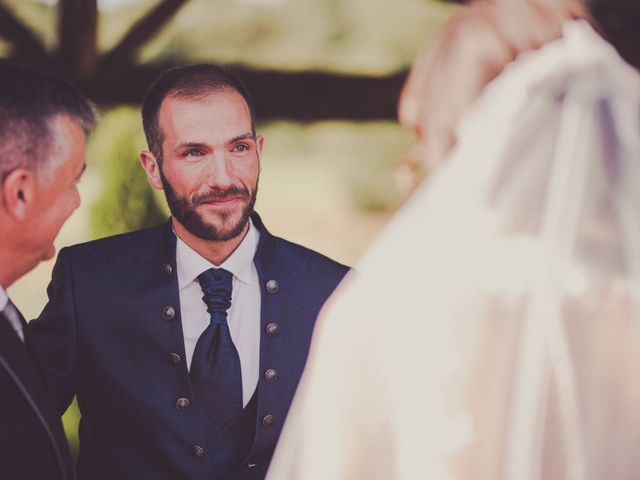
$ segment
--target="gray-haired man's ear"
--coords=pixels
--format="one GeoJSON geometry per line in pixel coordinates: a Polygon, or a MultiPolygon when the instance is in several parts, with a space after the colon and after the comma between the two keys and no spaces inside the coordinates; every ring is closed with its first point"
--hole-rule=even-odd
{"type": "Polygon", "coordinates": [[[151,186],[155,189],[162,190],[163,186],[162,180],[160,172],[160,167],[158,162],[155,156],[150,151],[144,150],[140,152],[140,162],[147,176],[148,181],[151,186]]]}
{"type": "Polygon", "coordinates": [[[0,195],[2,199],[2,206],[8,216],[19,222],[24,220],[28,212],[29,205],[35,195],[36,181],[34,174],[30,170],[19,168],[10,172],[5,178],[0,187],[0,195]]]}

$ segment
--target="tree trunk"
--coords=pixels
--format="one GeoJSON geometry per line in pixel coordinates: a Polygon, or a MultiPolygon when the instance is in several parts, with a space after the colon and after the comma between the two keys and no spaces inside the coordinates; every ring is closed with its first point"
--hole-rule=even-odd
{"type": "Polygon", "coordinates": [[[106,54],[102,60],[103,68],[113,68],[127,63],[131,64],[135,63],[134,55],[138,49],[154,36],[175,14],[180,7],[185,4],[188,0],[163,0],[140,20],[134,24],[115,47],[110,52],[106,54]]]}
{"type": "Polygon", "coordinates": [[[47,63],[47,53],[43,45],[30,29],[17,19],[13,13],[4,6],[0,4],[0,35],[12,44],[14,48],[14,55],[19,56],[30,63],[47,63]]]}
{"type": "Polygon", "coordinates": [[[59,71],[71,79],[84,85],[90,80],[95,71],[97,60],[96,38],[97,26],[97,0],[59,0],[58,12],[59,16],[58,23],[58,32],[59,44],[56,63],[59,71]]]}
{"type": "MultiPolygon", "coordinates": [[[[34,65],[41,68],[54,70],[75,82],[88,96],[101,105],[116,105],[122,103],[139,105],[146,90],[161,71],[174,65],[135,65],[134,54],[189,0],[162,0],[129,29],[117,45],[100,59],[97,54],[96,37],[98,12],[96,0],[59,0],[58,8],[59,20],[58,28],[59,44],[57,53],[50,58],[37,37],[5,7],[0,4],[0,34],[14,45],[13,59],[34,65]]],[[[284,119],[307,121],[331,119],[364,120],[396,118],[396,107],[401,87],[406,77],[406,71],[382,77],[352,76],[317,71],[298,72],[265,71],[239,66],[233,69],[245,82],[254,99],[257,118],[261,120],[284,119]]]]}

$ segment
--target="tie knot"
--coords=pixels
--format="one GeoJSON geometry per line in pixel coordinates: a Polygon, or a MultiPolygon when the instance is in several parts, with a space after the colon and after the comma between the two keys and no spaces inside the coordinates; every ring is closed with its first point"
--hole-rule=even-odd
{"type": "Polygon", "coordinates": [[[226,270],[218,268],[210,268],[197,277],[204,295],[203,300],[207,306],[208,312],[213,315],[216,312],[226,312],[231,305],[232,281],[232,274],[226,270]]]}

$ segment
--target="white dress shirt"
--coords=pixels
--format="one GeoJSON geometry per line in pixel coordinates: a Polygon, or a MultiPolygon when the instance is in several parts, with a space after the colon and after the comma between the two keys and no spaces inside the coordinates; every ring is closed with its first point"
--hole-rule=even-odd
{"type": "Polygon", "coordinates": [[[8,296],[6,292],[2,286],[0,286],[0,312],[3,312],[5,316],[18,335],[22,342],[24,342],[24,335],[22,323],[20,320],[19,315],[13,304],[9,302],[8,296]]]}
{"type": "Polygon", "coordinates": [[[257,385],[259,373],[259,354],[261,299],[258,276],[253,260],[259,240],[259,232],[249,220],[249,229],[245,237],[230,257],[217,267],[197,253],[178,237],[176,247],[176,260],[182,322],[187,366],[190,367],[196,344],[200,336],[210,323],[210,317],[206,305],[202,299],[203,295],[197,276],[210,268],[223,268],[233,274],[231,306],[228,311],[228,323],[232,339],[239,355],[241,365],[244,407],[249,401],[257,385]]]}

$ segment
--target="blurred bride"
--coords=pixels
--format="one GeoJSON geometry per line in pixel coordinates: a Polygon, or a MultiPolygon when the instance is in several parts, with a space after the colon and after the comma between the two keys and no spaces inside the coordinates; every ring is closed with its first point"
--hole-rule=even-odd
{"type": "Polygon", "coordinates": [[[597,22],[572,0],[477,0],[459,10],[417,61],[401,99],[400,121],[417,131],[420,141],[407,164],[443,158],[394,218],[326,308],[316,330],[311,355],[268,475],[273,480],[390,479],[633,479],[640,473],[640,144],[640,73],[627,62],[637,62],[639,7],[635,0],[607,0],[585,4],[597,22]]]}

